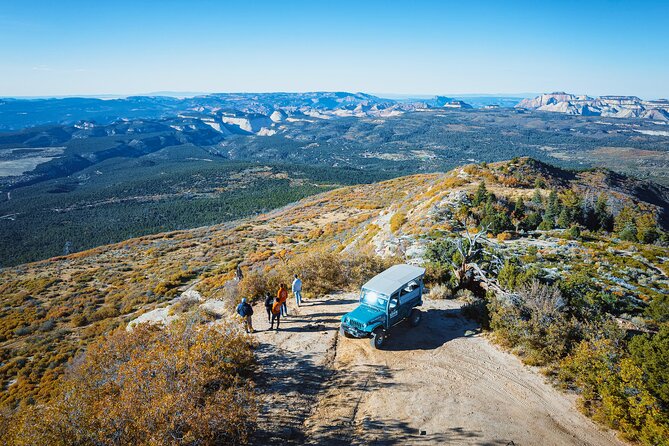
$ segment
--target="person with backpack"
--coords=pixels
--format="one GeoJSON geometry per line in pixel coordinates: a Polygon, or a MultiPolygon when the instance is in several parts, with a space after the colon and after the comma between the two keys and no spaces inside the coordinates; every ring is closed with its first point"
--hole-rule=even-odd
{"type": "Polygon", "coordinates": [[[286,302],[288,297],[287,285],[283,283],[281,283],[277,295],[277,300],[281,302],[281,308],[280,306],[282,316],[288,316],[287,311],[287,306],[286,302]]]}
{"type": "Polygon", "coordinates": [[[298,307],[300,307],[302,300],[302,293],[301,295],[302,287],[302,281],[299,279],[297,274],[294,275],[294,280],[292,284],[292,291],[295,297],[296,303],[298,307]]]}
{"type": "Polygon", "coordinates": [[[268,323],[270,323],[271,325],[272,319],[272,308],[274,303],[274,299],[268,292],[265,297],[264,303],[266,310],[268,318],[268,323]]]}
{"type": "Polygon", "coordinates": [[[277,325],[276,326],[276,331],[280,330],[279,329],[281,313],[281,308],[283,304],[280,300],[278,296],[274,300],[274,302],[271,308],[271,314],[272,314],[270,322],[270,330],[274,328],[274,321],[276,320],[277,325]]]}
{"type": "Polygon", "coordinates": [[[236,311],[237,313],[242,319],[245,330],[248,333],[253,333],[254,331],[252,324],[252,320],[253,310],[251,306],[247,301],[246,298],[242,298],[241,303],[237,306],[236,311]]]}

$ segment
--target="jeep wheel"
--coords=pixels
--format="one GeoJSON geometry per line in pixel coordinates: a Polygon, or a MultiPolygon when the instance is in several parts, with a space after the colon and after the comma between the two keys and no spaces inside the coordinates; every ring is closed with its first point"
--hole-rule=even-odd
{"type": "Polygon", "coordinates": [[[339,331],[340,336],[343,336],[347,338],[352,338],[353,336],[345,330],[344,329],[341,325],[339,331]]]}
{"type": "Polygon", "coordinates": [[[409,322],[411,327],[414,327],[418,326],[422,318],[422,315],[421,311],[417,309],[413,309],[410,314],[409,318],[409,322]]]}
{"type": "Polygon", "coordinates": [[[371,344],[375,349],[380,349],[383,345],[385,343],[386,337],[386,330],[385,330],[381,327],[374,329],[370,342],[371,344]]]}

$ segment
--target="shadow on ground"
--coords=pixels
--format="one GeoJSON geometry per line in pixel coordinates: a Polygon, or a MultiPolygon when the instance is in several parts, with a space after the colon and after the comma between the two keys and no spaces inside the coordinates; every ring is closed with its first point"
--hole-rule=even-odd
{"type": "Polygon", "coordinates": [[[454,339],[475,334],[479,328],[478,324],[462,316],[460,309],[449,309],[443,310],[432,309],[422,312],[423,317],[418,327],[412,327],[405,321],[393,327],[389,330],[387,342],[382,349],[392,351],[423,350],[432,350],[440,347],[454,339]]]}

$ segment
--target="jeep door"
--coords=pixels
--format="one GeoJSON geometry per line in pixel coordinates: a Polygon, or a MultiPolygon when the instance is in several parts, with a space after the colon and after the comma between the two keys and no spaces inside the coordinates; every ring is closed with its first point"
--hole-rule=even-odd
{"type": "Polygon", "coordinates": [[[388,307],[388,317],[389,327],[399,322],[404,316],[400,313],[402,313],[402,309],[400,303],[400,298],[399,291],[394,293],[393,293],[389,300],[388,307]]]}

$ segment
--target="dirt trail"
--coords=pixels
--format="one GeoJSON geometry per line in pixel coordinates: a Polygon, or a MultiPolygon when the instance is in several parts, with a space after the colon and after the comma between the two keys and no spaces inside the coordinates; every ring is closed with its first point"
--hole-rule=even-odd
{"type": "Polygon", "coordinates": [[[458,301],[427,301],[422,308],[424,316],[419,327],[411,329],[405,323],[392,329],[385,350],[373,350],[366,339],[340,339],[337,333],[340,315],[354,307],[356,298],[349,294],[309,301],[295,312],[294,303],[279,332],[269,331],[263,308],[257,306],[254,319],[260,344],[258,352],[263,368],[258,391],[264,395],[256,444],[315,444],[338,445],[358,444],[401,445],[410,444],[499,445],[624,445],[610,432],[605,432],[576,410],[574,400],[546,384],[543,377],[520,362],[515,356],[501,351],[475,332],[477,326],[461,316],[458,301]]]}

